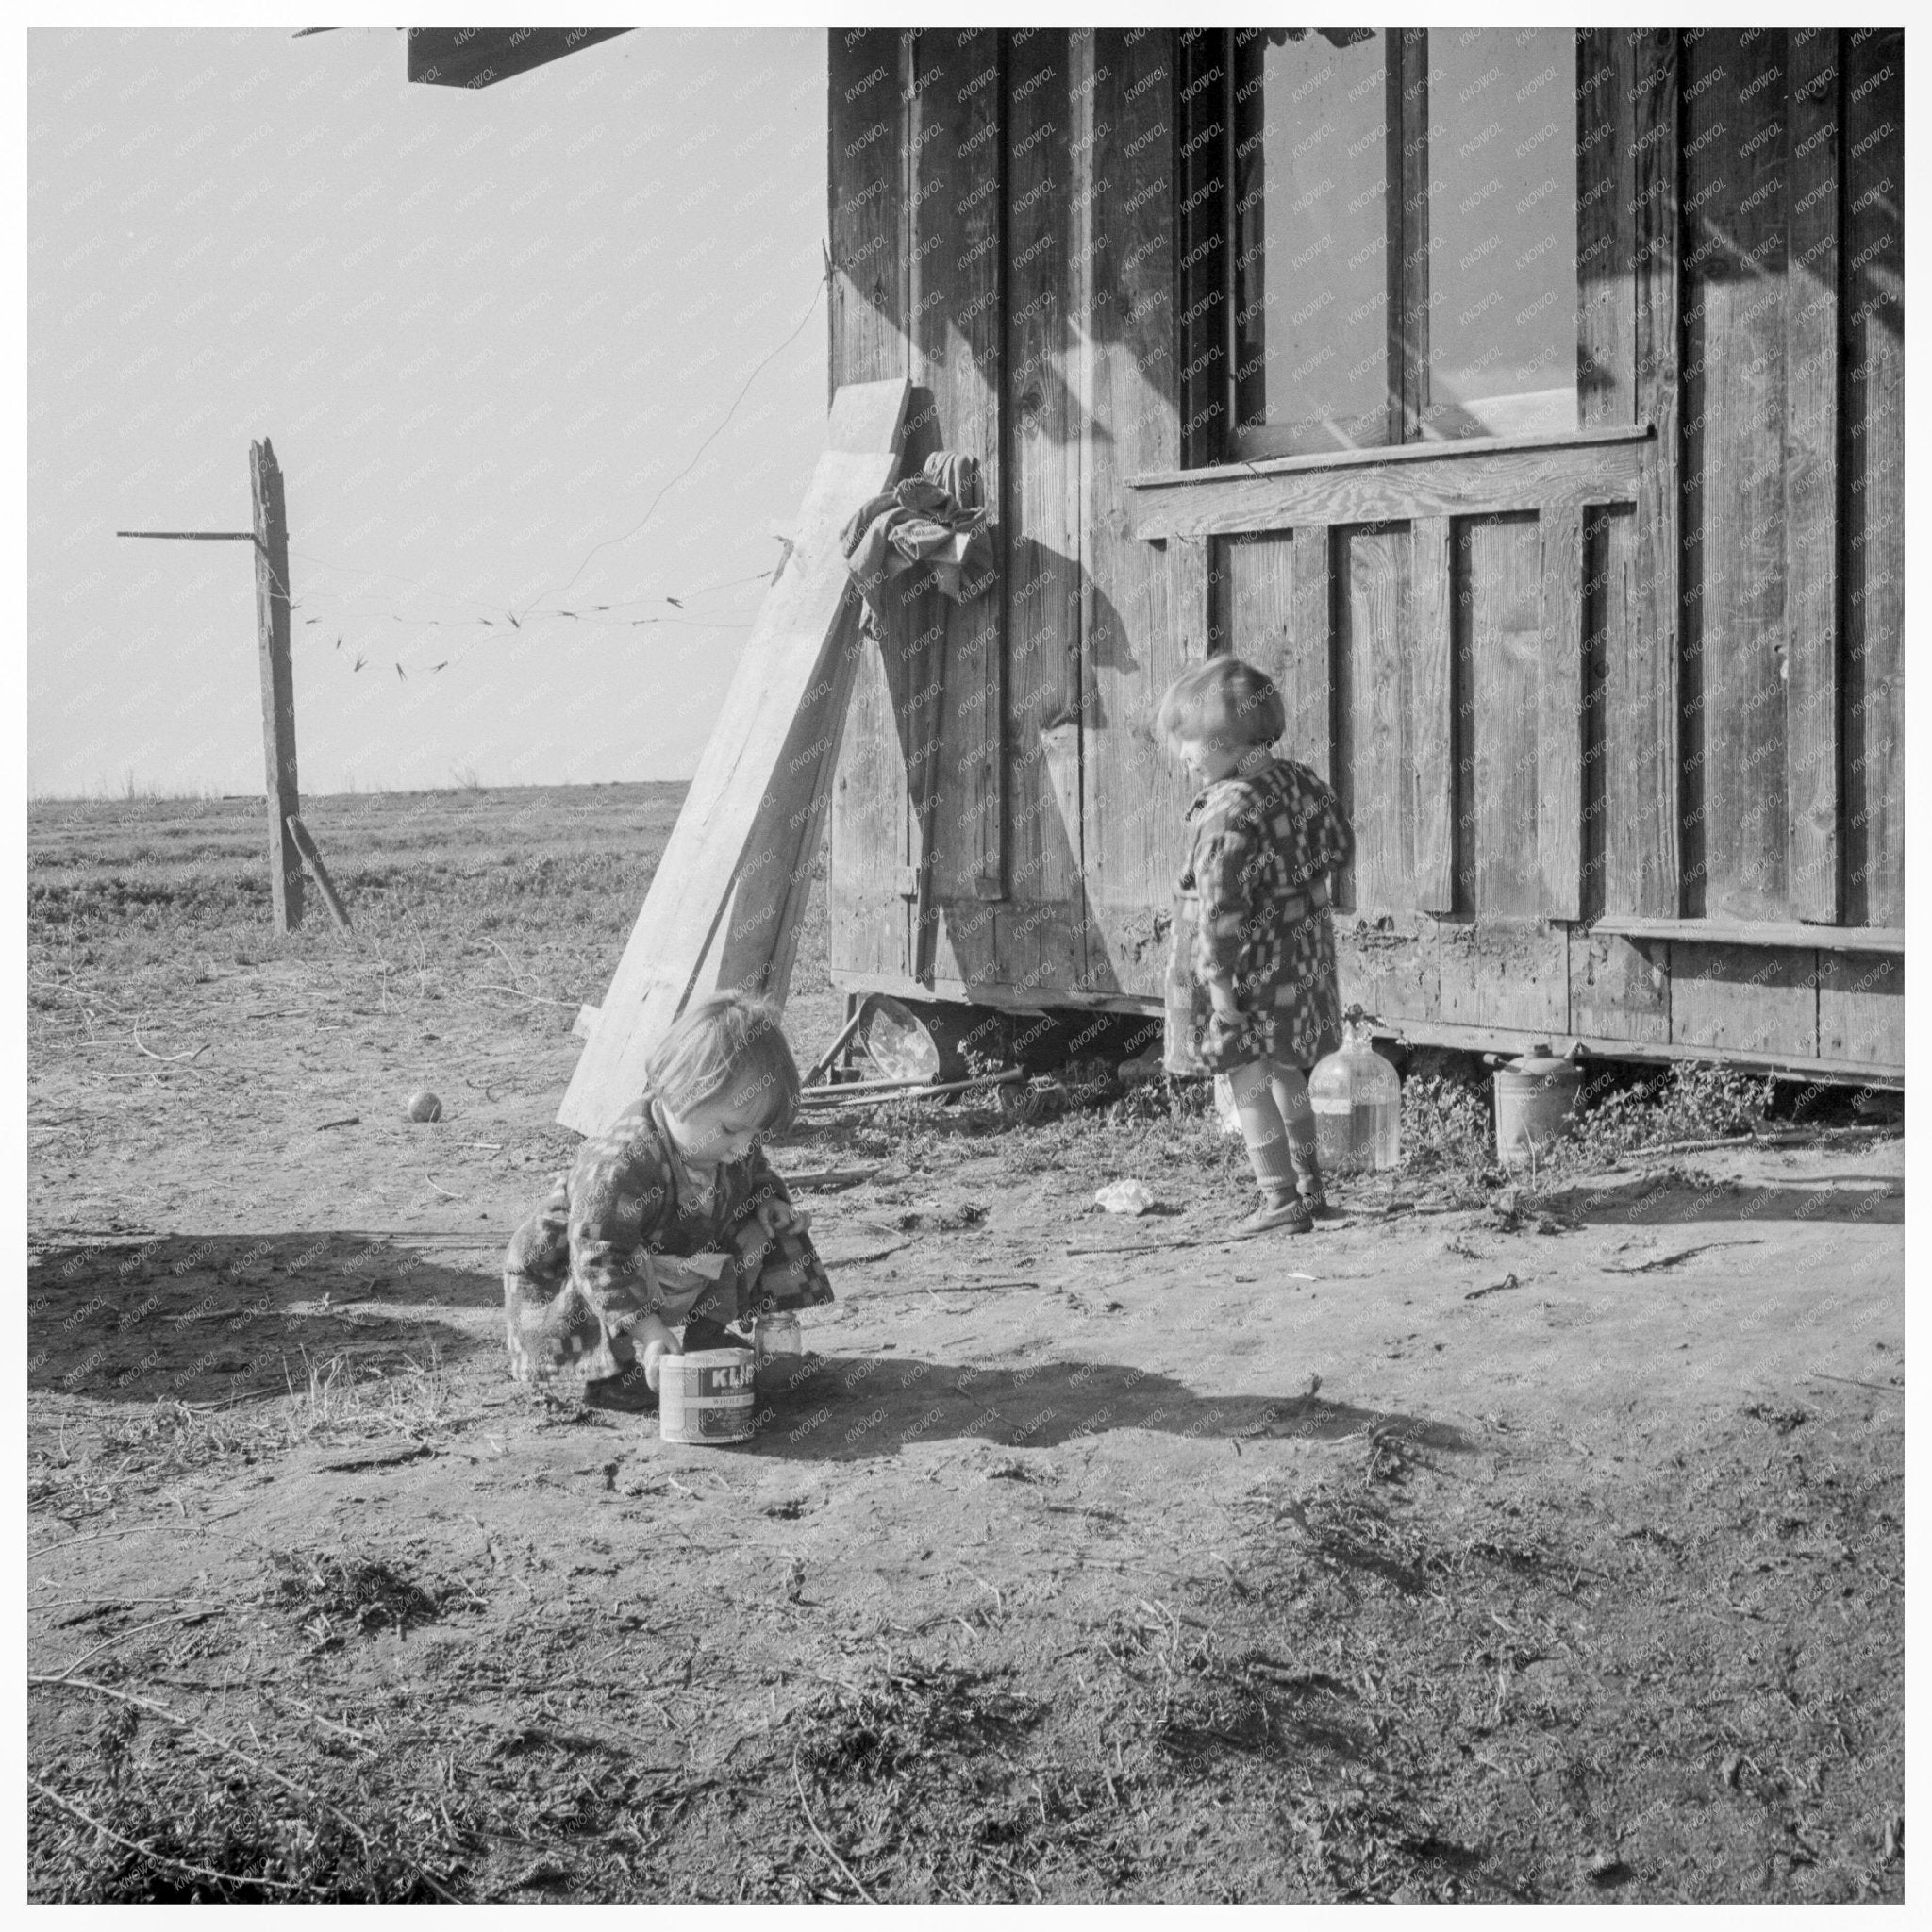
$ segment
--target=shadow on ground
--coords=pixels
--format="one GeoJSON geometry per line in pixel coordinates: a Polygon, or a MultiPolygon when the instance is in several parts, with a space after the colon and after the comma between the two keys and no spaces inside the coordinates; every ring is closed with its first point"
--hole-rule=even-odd
{"type": "Polygon", "coordinates": [[[494,1251],[478,1248],[475,1272],[427,1260],[409,1244],[383,1237],[313,1231],[269,1235],[163,1235],[141,1242],[68,1241],[31,1252],[28,1272],[28,1375],[31,1390],[143,1403],[171,1398],[196,1404],[308,1385],[311,1367],[347,1357],[359,1369],[451,1364],[488,1347],[500,1354],[501,1290],[494,1251]]]}
{"type": "Polygon", "coordinates": [[[1544,1205],[1553,1212],[1594,1225],[1644,1225],[1732,1222],[1844,1223],[1904,1225],[1903,1183],[1898,1175],[1858,1174],[1833,1176],[1812,1184],[1757,1183],[1729,1178],[1694,1182],[1678,1175],[1641,1175],[1611,1183],[1580,1185],[1546,1196],[1544,1205]]]}
{"type": "MultiPolygon", "coordinates": [[[[1111,1430],[1135,1429],[1239,1442],[1271,1437],[1325,1441],[1373,1436],[1388,1443],[1391,1452],[1464,1451],[1475,1446],[1453,1425],[1402,1413],[1365,1408],[1314,1395],[1201,1395],[1171,1376],[1107,1361],[1054,1360],[1030,1369],[986,1371],[910,1357],[805,1357],[789,1374],[766,1369],[757,1397],[758,1435],[734,1452],[786,1460],[851,1461],[891,1456],[909,1443],[975,1439],[1016,1451],[1048,1450],[1111,1430]]],[[[599,1407],[643,1410],[657,1402],[637,1385],[626,1391],[614,1382],[596,1386],[591,1399],[599,1407]]],[[[1011,1473],[1015,1481],[1033,1478],[1023,1459],[1011,1473]]]]}

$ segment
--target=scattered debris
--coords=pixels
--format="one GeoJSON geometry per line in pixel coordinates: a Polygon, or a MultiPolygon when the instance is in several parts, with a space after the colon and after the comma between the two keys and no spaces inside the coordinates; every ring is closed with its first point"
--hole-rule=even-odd
{"type": "Polygon", "coordinates": [[[987,1468],[982,1477],[983,1481],[1006,1480],[1039,1485],[1050,1485],[1059,1482],[1060,1471],[1050,1463],[1030,1463],[1016,1457],[1006,1457],[987,1468]]]}
{"type": "Polygon", "coordinates": [[[1802,1408],[1779,1409],[1767,1403],[1757,1402],[1746,1406],[1741,1411],[1745,1416],[1761,1421],[1781,1435],[1789,1435],[1810,1419],[1809,1412],[1802,1408]]]}
{"type": "Polygon", "coordinates": [[[832,1168],[796,1173],[783,1173],[779,1175],[789,1190],[832,1191],[841,1190],[872,1178],[882,1171],[882,1162],[847,1168],[832,1168]]]}
{"type": "Polygon", "coordinates": [[[431,1456],[436,1452],[428,1443],[413,1443],[404,1448],[343,1460],[325,1462],[318,1466],[321,1471],[335,1473],[355,1473],[397,1466],[431,1456]]]}
{"type": "Polygon", "coordinates": [[[1699,1254],[1716,1249],[1745,1245],[1763,1245],[1759,1237],[1709,1242],[1674,1252],[1641,1262],[1625,1265],[1605,1264],[1605,1272],[1616,1274],[1640,1274],[1674,1266],[1699,1254]]]}
{"type": "Polygon", "coordinates": [[[1517,1275],[1512,1271],[1501,1280],[1466,1291],[1464,1299],[1474,1301],[1493,1293],[1510,1291],[1521,1286],[1517,1275]]]}
{"type": "Polygon", "coordinates": [[[1110,1214],[1145,1215],[1156,1204],[1154,1194],[1138,1179],[1126,1178],[1109,1184],[1098,1190],[1093,1197],[1096,1205],[1110,1214]]]}

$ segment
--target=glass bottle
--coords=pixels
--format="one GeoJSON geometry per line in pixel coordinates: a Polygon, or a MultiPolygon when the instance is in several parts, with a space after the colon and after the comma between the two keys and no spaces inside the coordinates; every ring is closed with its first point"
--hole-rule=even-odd
{"type": "Polygon", "coordinates": [[[1391,1169],[1399,1163],[1400,1080],[1393,1067],[1372,1049],[1372,1018],[1357,1004],[1344,1016],[1342,1046],[1317,1062],[1307,1081],[1316,1126],[1318,1158],[1324,1175],[1391,1169]]]}

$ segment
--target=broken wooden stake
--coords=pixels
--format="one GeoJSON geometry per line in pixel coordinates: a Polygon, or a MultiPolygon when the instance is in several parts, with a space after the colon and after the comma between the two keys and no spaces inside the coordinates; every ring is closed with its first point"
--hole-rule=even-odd
{"type": "Polygon", "coordinates": [[[345,933],[353,930],[349,914],[334,884],[310,834],[298,815],[291,814],[286,821],[288,831],[307,865],[336,924],[345,933]]]}

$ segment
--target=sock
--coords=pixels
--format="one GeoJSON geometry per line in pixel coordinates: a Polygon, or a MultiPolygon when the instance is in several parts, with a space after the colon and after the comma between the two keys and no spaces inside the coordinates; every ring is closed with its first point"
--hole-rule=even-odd
{"type": "Polygon", "coordinates": [[[1267,1085],[1261,1084],[1258,1091],[1236,1106],[1249,1157],[1258,1187],[1271,1205],[1282,1205],[1296,1193],[1296,1178],[1288,1135],[1274,1095],[1267,1085]]]}
{"type": "Polygon", "coordinates": [[[1299,1069],[1275,1065],[1271,1070],[1271,1091],[1286,1128],[1289,1155],[1300,1197],[1313,1205],[1323,1204],[1326,1198],[1318,1161],[1315,1124],[1304,1075],[1299,1069]]]}

